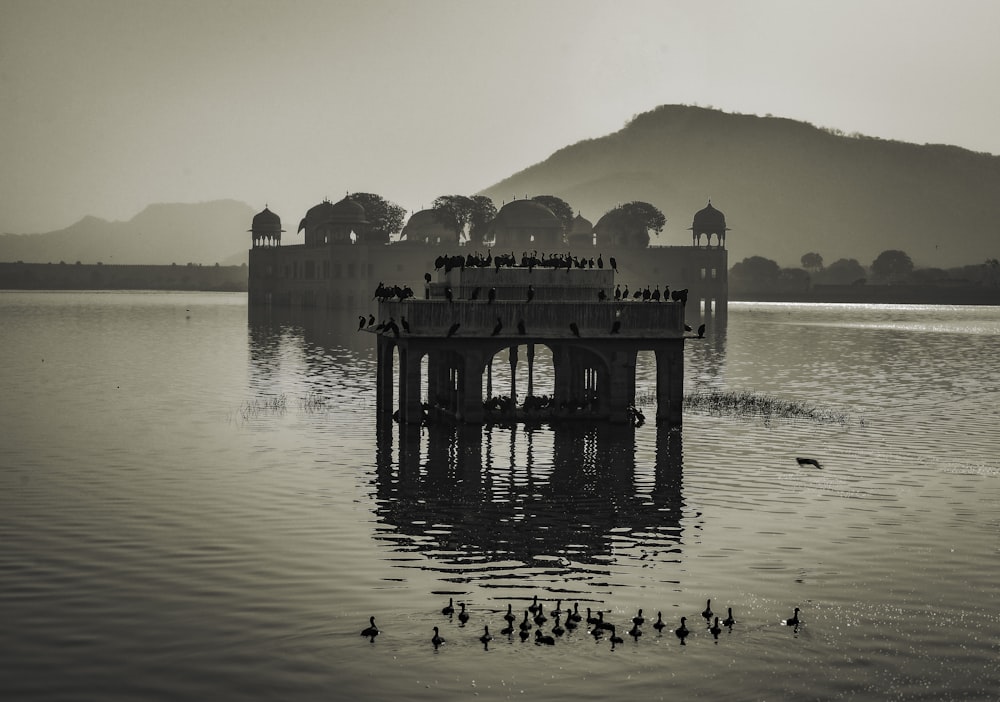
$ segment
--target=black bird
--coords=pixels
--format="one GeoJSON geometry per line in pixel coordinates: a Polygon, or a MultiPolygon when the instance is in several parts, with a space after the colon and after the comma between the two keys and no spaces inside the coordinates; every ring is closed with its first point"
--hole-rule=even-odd
{"type": "Polygon", "coordinates": [[[621,289],[620,284],[616,284],[615,294],[615,298],[616,300],[620,300],[622,296],[622,292],[621,289]]]}
{"type": "Polygon", "coordinates": [[[693,330],[691,326],[689,324],[685,323],[684,325],[684,329],[686,332],[690,332],[693,330]]]}
{"type": "Polygon", "coordinates": [[[676,636],[682,640],[690,633],[686,626],[686,617],[681,617],[681,626],[675,630],[676,636]]]}
{"type": "Polygon", "coordinates": [[[816,459],[810,458],[801,457],[797,457],[796,459],[799,466],[811,465],[820,470],[822,467],[816,459]]]}
{"type": "Polygon", "coordinates": [[[525,323],[523,319],[520,319],[517,324],[518,333],[521,335],[525,335],[526,333],[525,323]]]}
{"type": "Polygon", "coordinates": [[[726,619],[722,622],[724,626],[731,628],[734,625],[735,621],[733,617],[732,610],[731,606],[728,609],[728,615],[726,619]]]}
{"type": "Polygon", "coordinates": [[[565,629],[561,626],[560,621],[560,615],[556,614],[552,631],[553,635],[557,636],[561,636],[565,633],[565,629]]]}
{"type": "Polygon", "coordinates": [[[374,616],[370,616],[370,626],[361,631],[359,635],[373,638],[380,633],[378,628],[375,623],[374,616]]]}
{"type": "Polygon", "coordinates": [[[432,278],[431,274],[428,272],[424,274],[424,279],[427,284],[430,284],[432,278]]]}
{"type": "Polygon", "coordinates": [[[401,316],[401,322],[403,330],[408,334],[409,334],[411,330],[408,322],[405,317],[406,316],[401,316]]]}
{"type": "Polygon", "coordinates": [[[453,602],[453,598],[449,597],[449,604],[442,609],[442,614],[450,617],[454,612],[453,602]]]}
{"type": "Polygon", "coordinates": [[[446,287],[445,291],[445,295],[446,299],[449,303],[453,302],[453,292],[451,287],[446,287]]]}
{"type": "Polygon", "coordinates": [[[599,290],[598,297],[599,301],[604,301],[607,299],[607,295],[603,288],[599,290]]]}
{"type": "Polygon", "coordinates": [[[604,265],[603,259],[601,254],[600,253],[597,259],[597,264],[598,268],[603,269],[604,265]]]}
{"type": "Polygon", "coordinates": [[[384,320],[378,324],[374,329],[374,331],[379,332],[386,328],[387,324],[384,320]]]}
{"type": "Polygon", "coordinates": [[[613,271],[617,272],[617,266],[615,256],[614,258],[613,256],[609,258],[609,263],[613,271]]]}
{"type": "Polygon", "coordinates": [[[470,297],[469,299],[474,301],[477,300],[481,289],[480,287],[476,287],[472,292],[470,297]]]}
{"type": "Polygon", "coordinates": [[[699,326],[697,331],[698,337],[699,338],[704,338],[705,330],[706,330],[706,326],[704,323],[699,326]]]}
{"type": "Polygon", "coordinates": [[[488,625],[484,625],[484,633],[479,639],[483,644],[487,644],[494,638],[490,634],[488,629],[488,625]]]}
{"type": "Polygon", "coordinates": [[[432,637],[431,641],[435,649],[445,642],[445,639],[439,635],[439,630],[437,626],[433,627],[434,632],[434,636],[432,637]]]}
{"type": "Polygon", "coordinates": [[[616,634],[616,629],[613,624],[609,625],[611,633],[610,642],[613,644],[611,645],[624,643],[623,639],[616,634]]]}
{"type": "Polygon", "coordinates": [[[622,292],[622,294],[621,299],[627,301],[629,298],[629,292],[627,284],[622,292]]]}
{"type": "Polygon", "coordinates": [[[658,612],[658,616],[656,621],[653,626],[658,632],[662,632],[662,630],[666,625],[662,620],[662,612],[658,612]]]}
{"type": "Polygon", "coordinates": [[[535,615],[534,620],[536,625],[540,626],[548,620],[548,618],[544,614],[543,608],[540,604],[535,615]]]}
{"type": "Polygon", "coordinates": [[[712,634],[715,639],[718,639],[718,637],[721,632],[721,628],[719,622],[719,617],[716,615],[714,623],[709,630],[712,634]]]}
{"type": "Polygon", "coordinates": [[[466,606],[464,602],[460,604],[461,609],[458,617],[459,621],[464,624],[469,620],[469,615],[466,611],[466,606]]]}
{"type": "Polygon", "coordinates": [[[800,622],[798,616],[800,610],[797,606],[794,610],[794,613],[792,617],[782,622],[784,625],[789,626],[797,627],[800,622]]]}
{"type": "Polygon", "coordinates": [[[364,328],[366,321],[366,319],[364,315],[360,315],[359,317],[359,321],[358,330],[362,330],[364,328]]]}
{"type": "Polygon", "coordinates": [[[529,284],[526,297],[526,302],[529,303],[531,302],[533,298],[535,293],[533,285],[529,284]]]}
{"type": "Polygon", "coordinates": [[[571,621],[579,622],[582,620],[582,616],[578,613],[578,603],[574,603],[574,607],[572,613],[569,614],[567,618],[568,621],[573,620],[571,621]]]}
{"type": "Polygon", "coordinates": [[[368,318],[367,324],[368,328],[375,324],[375,319],[374,315],[370,314],[368,318]]]}
{"type": "Polygon", "coordinates": [[[707,602],[706,608],[701,615],[707,620],[712,619],[713,613],[711,609],[711,601],[710,598],[707,602]]]}
{"type": "Polygon", "coordinates": [[[488,293],[488,304],[492,304],[496,298],[496,288],[492,286],[488,293]]]}
{"type": "Polygon", "coordinates": [[[638,625],[642,625],[645,620],[642,614],[643,610],[640,608],[636,616],[632,620],[634,624],[638,625]]]}
{"type": "Polygon", "coordinates": [[[503,327],[502,322],[500,317],[497,317],[497,322],[492,331],[491,336],[495,336],[499,335],[503,327]]]}
{"type": "Polygon", "coordinates": [[[533,601],[531,605],[529,605],[528,609],[532,614],[536,614],[541,609],[541,605],[539,604],[537,595],[533,596],[533,601]]]}
{"type": "Polygon", "coordinates": [[[503,618],[509,623],[507,624],[512,624],[516,618],[512,612],[512,608],[511,604],[508,604],[508,608],[507,612],[503,618]]]}
{"type": "Polygon", "coordinates": [[[392,332],[395,337],[399,338],[399,328],[394,319],[394,318],[390,317],[390,319],[386,326],[387,330],[392,332]]]}
{"type": "Polygon", "coordinates": [[[461,325],[459,322],[454,322],[450,327],[447,333],[446,337],[452,337],[457,332],[461,325]]]}
{"type": "Polygon", "coordinates": [[[620,332],[621,324],[620,320],[615,320],[610,331],[610,334],[617,334],[620,332]]]}
{"type": "Polygon", "coordinates": [[[638,639],[643,633],[638,624],[633,624],[633,627],[629,630],[628,634],[634,638],[634,639],[638,639]]]}
{"type": "Polygon", "coordinates": [[[579,338],[580,336],[580,332],[578,326],[575,322],[570,322],[569,327],[571,331],[574,335],[575,336],[579,338]]]}
{"type": "Polygon", "coordinates": [[[520,624],[519,627],[522,632],[526,632],[532,628],[532,624],[528,620],[529,616],[529,612],[526,610],[524,614],[524,618],[520,624]]]}
{"type": "Polygon", "coordinates": [[[535,641],[536,645],[555,645],[555,639],[551,636],[543,635],[541,630],[536,630],[535,635],[535,641]]]}

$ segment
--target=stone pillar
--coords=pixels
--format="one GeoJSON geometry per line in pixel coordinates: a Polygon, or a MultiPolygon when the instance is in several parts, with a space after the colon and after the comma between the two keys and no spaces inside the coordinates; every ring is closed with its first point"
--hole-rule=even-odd
{"type": "Polygon", "coordinates": [[[467,423],[482,423],[485,413],[483,405],[482,384],[483,363],[481,350],[470,351],[464,354],[463,365],[461,369],[460,420],[467,423]]]}
{"type": "Polygon", "coordinates": [[[657,424],[665,422],[672,427],[680,427],[682,422],[683,382],[683,342],[679,341],[655,350],[657,381],[657,405],[656,416],[657,424]]]}
{"type": "Polygon", "coordinates": [[[377,413],[389,415],[393,410],[393,385],[395,380],[393,376],[393,342],[380,334],[377,338],[377,379],[376,408],[377,413]]]}
{"type": "Polygon", "coordinates": [[[400,368],[400,423],[421,423],[423,415],[420,393],[421,381],[421,361],[424,354],[414,349],[401,347],[400,368]]]}
{"type": "Polygon", "coordinates": [[[635,382],[636,350],[619,350],[610,353],[606,359],[609,368],[608,399],[607,403],[602,400],[602,410],[607,412],[611,422],[622,423],[629,421],[627,409],[635,403],[635,382]]]}

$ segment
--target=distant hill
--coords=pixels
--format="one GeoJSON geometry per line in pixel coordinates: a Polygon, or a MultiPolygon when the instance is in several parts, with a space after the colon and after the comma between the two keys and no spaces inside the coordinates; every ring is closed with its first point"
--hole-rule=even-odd
{"type": "Polygon", "coordinates": [[[848,136],[789,119],[732,114],[706,108],[666,105],[638,116],[619,132],[565,147],[546,159],[481,192],[496,202],[541,194],[557,195],[593,222],[618,203],[644,199],[662,209],[668,220],[663,234],[653,238],[653,244],[687,244],[693,215],[709,202],[726,214],[731,264],[755,254],[770,258],[785,266],[798,266],[802,253],[819,252],[827,264],[841,258],[854,258],[867,267],[882,250],[899,249],[908,253],[917,266],[958,266],[1000,256],[1000,157],[942,145],[917,145],[855,135],[848,136]]]}
{"type": "Polygon", "coordinates": [[[172,203],[151,204],[128,222],[110,222],[90,215],[63,230],[46,233],[26,235],[5,234],[0,237],[0,261],[46,262],[125,264],[184,264],[188,263],[236,265],[246,262],[250,241],[248,230],[255,212],[248,204],[232,200],[219,200],[194,204],[172,203]]]}

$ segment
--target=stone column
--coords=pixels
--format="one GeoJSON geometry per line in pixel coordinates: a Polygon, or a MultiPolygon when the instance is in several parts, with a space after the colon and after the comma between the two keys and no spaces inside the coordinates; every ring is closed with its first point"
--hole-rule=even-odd
{"type": "Polygon", "coordinates": [[[518,361],[518,347],[514,345],[509,348],[509,361],[511,373],[511,390],[510,394],[511,400],[516,406],[517,402],[516,372],[518,361]]]}
{"type": "Polygon", "coordinates": [[[377,378],[376,413],[390,415],[393,410],[393,385],[395,381],[393,374],[393,342],[387,338],[380,335],[377,338],[377,378]]]}
{"type": "Polygon", "coordinates": [[[657,424],[665,422],[672,427],[680,427],[682,422],[683,382],[683,341],[670,343],[655,351],[657,380],[657,407],[656,416],[657,424]]]}
{"type": "Polygon", "coordinates": [[[464,354],[463,365],[461,369],[461,388],[460,403],[461,421],[468,423],[482,423],[484,416],[483,398],[482,391],[483,355],[481,350],[470,351],[464,354]]]}

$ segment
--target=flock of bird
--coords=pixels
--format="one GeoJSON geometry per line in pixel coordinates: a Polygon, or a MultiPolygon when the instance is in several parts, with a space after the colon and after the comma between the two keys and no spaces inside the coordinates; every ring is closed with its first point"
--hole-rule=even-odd
{"type": "MultiPolygon", "coordinates": [[[[604,611],[593,612],[588,606],[585,616],[579,612],[579,602],[571,608],[562,609],[562,600],[557,601],[554,608],[546,612],[544,603],[535,596],[531,604],[525,609],[522,617],[514,613],[512,605],[508,604],[503,618],[507,625],[498,633],[513,642],[515,635],[524,643],[530,639],[538,646],[554,646],[562,636],[583,628],[598,642],[606,635],[612,647],[625,641],[619,634],[617,625],[604,619],[604,611]],[[550,624],[549,634],[545,629],[550,624]]],[[[713,609],[709,598],[701,615],[705,622],[705,630],[717,641],[724,627],[731,633],[736,623],[732,607],[727,607],[727,615],[723,620],[713,609]]],[[[450,597],[448,603],[440,612],[450,620],[456,619],[464,627],[472,618],[464,602],[459,603],[459,610],[456,615],[454,599],[450,597]]],[[[647,622],[640,607],[632,619],[627,635],[638,641],[647,622]]],[[[687,625],[688,618],[683,615],[673,633],[682,646],[693,632],[687,625]]],[[[369,618],[370,625],[359,633],[373,641],[381,633],[375,622],[375,616],[369,618]]],[[[782,625],[791,627],[797,632],[800,625],[799,608],[795,607],[792,616],[781,621],[782,625]]],[[[446,642],[439,626],[434,626],[430,642],[436,650],[446,642]]],[[[668,628],[660,610],[651,625],[659,636],[668,628]]],[[[487,648],[494,637],[487,622],[477,640],[487,648]]]]}

